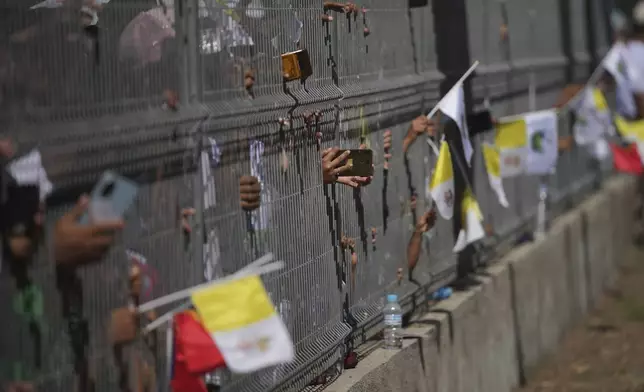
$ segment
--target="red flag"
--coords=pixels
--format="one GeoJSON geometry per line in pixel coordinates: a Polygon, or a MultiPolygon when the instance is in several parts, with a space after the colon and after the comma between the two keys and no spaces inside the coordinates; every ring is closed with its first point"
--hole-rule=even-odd
{"type": "Polygon", "coordinates": [[[625,147],[622,147],[613,143],[609,143],[613,154],[614,166],[617,171],[632,174],[642,174],[644,170],[639,152],[635,144],[631,144],[625,147]]]}
{"type": "Polygon", "coordinates": [[[212,337],[205,329],[201,323],[199,317],[195,311],[189,310],[178,314],[174,316],[175,333],[177,346],[177,351],[181,353],[183,357],[187,371],[196,375],[200,375],[225,366],[225,362],[212,337]]]}
{"type": "Polygon", "coordinates": [[[175,355],[171,384],[172,392],[208,392],[204,382],[199,376],[191,373],[187,370],[185,362],[181,355],[175,355]]]}
{"type": "Polygon", "coordinates": [[[172,392],[208,392],[204,382],[200,377],[189,372],[186,365],[186,360],[181,342],[184,339],[178,339],[184,331],[183,330],[183,322],[185,322],[185,318],[182,314],[180,317],[174,317],[175,322],[173,324],[173,343],[171,361],[172,359],[172,377],[170,383],[172,392]]]}

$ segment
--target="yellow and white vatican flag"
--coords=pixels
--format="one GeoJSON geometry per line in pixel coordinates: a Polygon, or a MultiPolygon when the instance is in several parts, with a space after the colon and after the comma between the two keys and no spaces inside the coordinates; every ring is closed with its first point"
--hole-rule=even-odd
{"type": "Polygon", "coordinates": [[[490,185],[492,189],[495,193],[500,204],[506,208],[510,206],[506,196],[503,186],[500,167],[500,152],[496,147],[488,143],[483,143],[483,155],[490,185]]]}
{"type": "Polygon", "coordinates": [[[629,121],[618,115],[615,115],[615,125],[619,134],[626,140],[632,143],[636,144],[640,157],[644,164],[644,120],[629,121]]]}
{"type": "Polygon", "coordinates": [[[459,234],[455,245],[453,251],[457,253],[463,250],[466,246],[484,238],[486,234],[482,224],[483,218],[480,208],[470,189],[467,189],[462,202],[462,228],[459,234]]]}
{"type": "Polygon", "coordinates": [[[612,116],[605,98],[602,92],[597,88],[587,88],[582,92],[583,96],[574,108],[576,119],[573,129],[573,133],[575,141],[578,145],[587,146],[595,144],[606,136],[614,134],[614,128],[612,122],[612,116]]]}
{"type": "Polygon", "coordinates": [[[236,373],[250,373],[271,366],[291,362],[295,355],[293,343],[287,329],[269,297],[259,276],[254,275],[229,281],[225,283],[203,288],[192,293],[191,298],[203,325],[211,336],[229,368],[236,373]]]}
{"type": "Polygon", "coordinates": [[[525,169],[525,161],[527,154],[527,135],[525,131],[525,124],[522,118],[514,118],[507,121],[502,120],[498,126],[495,138],[495,145],[499,152],[499,169],[501,178],[513,177],[524,173],[525,169]]]}
{"type": "Polygon", "coordinates": [[[443,139],[440,148],[438,158],[429,186],[429,190],[432,197],[440,214],[444,219],[449,220],[453,217],[454,204],[455,198],[454,179],[451,155],[448,143],[443,139]]]}
{"type": "Polygon", "coordinates": [[[548,174],[554,171],[558,155],[558,118],[556,110],[546,110],[524,114],[501,121],[497,128],[497,133],[495,139],[495,145],[500,151],[501,178],[509,177],[521,174],[536,175],[548,174]]]}

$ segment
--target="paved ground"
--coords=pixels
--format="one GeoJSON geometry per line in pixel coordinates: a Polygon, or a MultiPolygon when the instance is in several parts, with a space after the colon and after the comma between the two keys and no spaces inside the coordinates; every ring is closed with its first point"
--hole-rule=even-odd
{"type": "Polygon", "coordinates": [[[600,304],[598,309],[566,336],[559,352],[554,356],[546,361],[526,387],[515,392],[644,392],[644,251],[631,249],[628,257],[621,269],[617,289],[608,292],[600,304]]]}

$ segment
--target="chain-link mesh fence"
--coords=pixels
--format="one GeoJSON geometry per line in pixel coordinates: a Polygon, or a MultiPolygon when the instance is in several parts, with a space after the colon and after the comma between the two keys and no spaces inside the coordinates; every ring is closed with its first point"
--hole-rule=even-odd
{"type": "MultiPolygon", "coordinates": [[[[31,380],[39,390],[66,391],[78,381],[78,353],[72,348],[80,344],[97,391],[117,391],[120,370],[107,334],[112,310],[128,304],[128,271],[135,251],[144,270],[143,301],[235,272],[268,251],[287,264],[283,271],[265,277],[264,282],[295,343],[297,354],[294,363],[243,376],[217,371],[210,377],[226,390],[245,391],[304,388],[329,368],[340,369],[349,343],[361,343],[377,334],[383,295],[396,292],[406,308],[426,301],[425,295],[455,278],[452,223],[439,219],[435,236],[424,243],[421,261],[409,280],[405,251],[418,214],[429,208],[425,187],[436,158],[423,140],[412,145],[405,159],[401,146],[410,120],[430,109],[439,96],[431,6],[409,9],[406,0],[364,0],[355,16],[328,12],[335,20],[324,22],[322,1],[256,0],[110,1],[98,11],[98,29],[88,28],[80,1],[61,2],[61,7],[31,9],[21,1],[6,1],[0,4],[0,122],[3,134],[16,142],[20,153],[37,147],[55,189],[48,202],[46,234],[49,239],[57,221],[109,168],[139,183],[139,196],[127,219],[126,228],[103,261],[78,269],[83,301],[78,312],[88,325],[87,343],[70,332],[48,242],[29,265],[29,285],[17,287],[9,269],[2,268],[0,309],[6,320],[0,338],[0,381],[31,380]],[[322,184],[320,150],[328,147],[357,148],[364,143],[374,151],[375,175],[371,184],[358,190],[322,184]],[[314,75],[304,83],[283,83],[280,54],[303,48],[309,51],[314,75]],[[242,175],[258,176],[262,186],[260,209],[249,213],[240,208],[238,186],[242,175]],[[181,229],[182,208],[197,208],[189,237],[181,229]],[[393,131],[393,157],[385,171],[383,133],[393,131]],[[355,240],[357,264],[341,243],[343,236],[355,240]],[[303,117],[319,111],[319,123],[307,124],[303,117]]],[[[469,1],[472,52],[483,64],[474,85],[474,99],[490,98],[495,116],[527,111],[528,69],[537,74],[539,108],[553,103],[552,86],[562,86],[564,59],[557,41],[533,54],[523,52],[529,32],[520,22],[520,5],[512,3],[512,29],[518,33],[516,65],[501,59],[493,31],[500,19],[495,1],[469,1]],[[532,68],[526,66],[534,56],[543,59],[532,68]]],[[[512,235],[534,223],[540,182],[535,177],[504,180],[510,208],[501,208],[490,189],[480,153],[474,161],[474,188],[485,217],[500,238],[512,235]]],[[[550,178],[552,211],[590,191],[598,175],[586,152],[576,149],[560,156],[557,173],[550,178]]],[[[169,378],[163,333],[152,348],[142,338],[128,349],[130,383],[135,383],[138,362],[147,363],[161,390],[166,390],[169,378]]],[[[555,1],[540,3],[538,12],[554,26],[555,1]]],[[[477,147],[494,135],[485,134],[474,140],[477,147]]],[[[562,118],[561,133],[569,132],[568,119],[562,118]]]]}

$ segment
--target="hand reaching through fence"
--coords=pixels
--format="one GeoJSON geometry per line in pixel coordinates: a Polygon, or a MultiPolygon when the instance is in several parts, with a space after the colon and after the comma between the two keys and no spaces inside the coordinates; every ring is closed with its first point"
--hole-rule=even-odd
{"type": "Polygon", "coordinates": [[[193,208],[183,208],[180,212],[180,220],[181,228],[185,234],[190,234],[192,231],[192,226],[190,223],[190,219],[196,214],[196,210],[193,208]]]}
{"type": "Polygon", "coordinates": [[[87,196],[82,196],[76,205],[66,214],[57,221],[53,234],[54,246],[54,255],[56,263],[60,265],[75,266],[86,264],[98,260],[103,257],[113,243],[115,234],[123,228],[124,224],[122,220],[117,220],[95,224],[84,225],[79,223],[79,219],[87,211],[89,200],[87,196]]]}
{"type": "Polygon", "coordinates": [[[559,152],[569,151],[572,147],[574,144],[574,138],[571,136],[567,136],[563,137],[558,138],[558,148],[559,152]]]}
{"type": "Polygon", "coordinates": [[[559,109],[563,107],[568,104],[568,102],[578,94],[579,94],[584,87],[584,85],[580,84],[568,84],[562,91],[558,97],[556,102],[554,106],[555,108],[559,109]]]}
{"type": "Polygon", "coordinates": [[[333,183],[339,180],[341,174],[349,170],[351,166],[349,163],[344,164],[345,159],[349,157],[350,151],[345,151],[341,153],[339,148],[335,147],[324,150],[322,153],[322,165],[323,183],[328,184],[333,183]]]}
{"type": "Polygon", "coordinates": [[[35,392],[35,389],[33,385],[29,383],[25,382],[14,382],[9,384],[6,388],[6,392],[35,392]]]}
{"type": "Polygon", "coordinates": [[[418,220],[413,234],[409,242],[407,249],[407,255],[409,276],[411,278],[413,271],[417,265],[420,254],[422,241],[422,235],[434,227],[436,220],[436,211],[434,207],[421,216],[418,220]]]}
{"type": "Polygon", "coordinates": [[[7,160],[12,158],[15,154],[15,150],[13,144],[10,140],[5,139],[1,139],[0,142],[0,155],[3,159],[7,160]]]}
{"type": "Polygon", "coordinates": [[[240,203],[243,210],[250,211],[257,209],[261,205],[261,185],[257,177],[253,176],[241,176],[239,181],[240,203]]]}
{"type": "MultiPolygon", "coordinates": [[[[340,150],[336,148],[328,149],[323,153],[323,170],[325,183],[330,183],[326,181],[329,180],[335,171],[336,175],[335,182],[355,188],[363,186],[369,185],[373,179],[373,176],[364,177],[360,176],[342,176],[339,174],[343,173],[352,168],[351,163],[348,163],[343,166],[344,160],[348,158],[350,154],[349,149],[339,154],[340,150]],[[334,160],[333,157],[337,157],[334,160]]],[[[361,144],[359,148],[361,150],[367,149],[366,144],[361,144]]]]}
{"type": "Polygon", "coordinates": [[[392,134],[391,130],[386,130],[383,135],[384,157],[384,168],[385,170],[389,170],[389,161],[392,157],[391,151],[392,143],[392,134]]]}
{"type": "Polygon", "coordinates": [[[417,137],[425,133],[430,136],[434,136],[436,131],[435,127],[435,123],[434,119],[428,119],[426,116],[422,115],[413,120],[411,124],[403,141],[403,152],[406,153],[408,149],[415,141],[417,137]]]}

